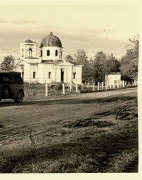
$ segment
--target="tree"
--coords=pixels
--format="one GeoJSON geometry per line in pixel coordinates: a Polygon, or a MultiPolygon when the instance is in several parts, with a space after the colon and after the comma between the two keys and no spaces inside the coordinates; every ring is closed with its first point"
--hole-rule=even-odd
{"type": "Polygon", "coordinates": [[[13,70],[15,67],[15,60],[13,56],[12,55],[4,57],[4,59],[1,64],[1,70],[8,71],[13,70]]]}
{"type": "Polygon", "coordinates": [[[138,72],[138,58],[134,58],[136,59],[122,59],[121,65],[121,69],[122,75],[125,80],[137,80],[138,72]]]}
{"type": "Polygon", "coordinates": [[[74,54],[75,58],[75,62],[79,65],[83,65],[82,72],[82,77],[83,83],[85,81],[89,81],[91,74],[90,73],[90,69],[89,65],[88,58],[85,51],[83,49],[79,49],[75,55],[74,54]]]}
{"type": "Polygon", "coordinates": [[[120,72],[120,62],[112,55],[114,54],[110,54],[107,58],[107,60],[105,64],[105,73],[108,74],[112,73],[113,72],[120,72]]]}
{"type": "Polygon", "coordinates": [[[130,48],[126,50],[126,54],[121,58],[121,64],[120,68],[122,75],[125,80],[137,80],[138,72],[138,66],[139,50],[139,39],[138,39],[139,37],[138,36],[132,39],[129,39],[130,43],[128,46],[129,48],[130,46],[130,48]]]}
{"type": "Polygon", "coordinates": [[[66,55],[65,59],[67,63],[68,62],[70,63],[74,62],[74,58],[70,55],[66,55]]]}
{"type": "Polygon", "coordinates": [[[95,82],[101,82],[105,80],[105,65],[107,60],[107,56],[102,52],[104,51],[101,51],[97,53],[95,57],[93,66],[94,74],[94,78],[95,82]]]}

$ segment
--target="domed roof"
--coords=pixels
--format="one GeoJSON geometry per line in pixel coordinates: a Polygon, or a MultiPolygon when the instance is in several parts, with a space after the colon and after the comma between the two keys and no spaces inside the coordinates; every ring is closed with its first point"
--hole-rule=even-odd
{"type": "Polygon", "coordinates": [[[29,39],[28,39],[24,42],[27,43],[35,43],[29,39]]]}
{"type": "Polygon", "coordinates": [[[55,37],[51,31],[50,35],[45,36],[42,40],[40,46],[40,48],[47,46],[45,47],[53,47],[51,46],[56,47],[62,47],[62,44],[60,40],[56,35],[55,37]]]}

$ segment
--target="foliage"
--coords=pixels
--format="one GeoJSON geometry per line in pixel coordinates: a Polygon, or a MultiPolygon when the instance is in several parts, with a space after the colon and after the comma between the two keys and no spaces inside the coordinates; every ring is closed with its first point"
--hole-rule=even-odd
{"type": "Polygon", "coordinates": [[[105,73],[108,74],[109,74],[113,72],[119,72],[120,70],[120,62],[112,55],[114,54],[110,54],[107,58],[107,60],[105,64],[105,73]]]}
{"type": "Polygon", "coordinates": [[[115,73],[120,72],[121,72],[122,75],[124,80],[133,80],[137,79],[138,71],[138,66],[139,48],[139,38],[138,36],[131,39],[129,39],[130,44],[127,47],[126,53],[121,59],[121,61],[117,60],[114,56],[115,55],[111,54],[108,56],[102,51],[96,53],[95,57],[94,59],[90,58],[89,60],[85,50],[80,48],[74,56],[68,55],[65,58],[67,62],[73,63],[77,65],[83,65],[82,70],[82,78],[83,82],[87,82],[86,81],[90,82],[95,81],[97,84],[97,82],[101,82],[105,80],[105,74],[109,74],[115,72],[115,73]]]}
{"type": "Polygon", "coordinates": [[[70,55],[66,55],[65,59],[67,63],[68,62],[70,63],[74,62],[74,58],[70,55]]]}
{"type": "Polygon", "coordinates": [[[107,58],[106,54],[103,53],[103,51],[101,51],[97,53],[94,60],[93,66],[94,74],[94,78],[95,82],[100,82],[104,81],[105,77],[105,73],[106,69],[105,70],[105,65],[107,58]]]}
{"type": "Polygon", "coordinates": [[[8,71],[13,70],[15,67],[15,60],[13,56],[12,55],[4,57],[4,59],[1,64],[1,70],[8,71]]]}
{"type": "Polygon", "coordinates": [[[122,74],[125,80],[126,79],[137,80],[138,72],[138,66],[139,50],[139,39],[138,39],[139,37],[138,36],[132,39],[129,39],[130,43],[128,46],[129,48],[130,46],[130,48],[126,50],[126,54],[122,57],[121,62],[121,64],[120,69],[122,74]]]}
{"type": "Polygon", "coordinates": [[[88,58],[86,54],[85,50],[81,49],[80,48],[74,56],[75,56],[75,62],[79,65],[83,65],[82,72],[82,78],[83,82],[88,80],[91,76],[91,74],[92,72],[90,67],[89,64],[88,58]]]}

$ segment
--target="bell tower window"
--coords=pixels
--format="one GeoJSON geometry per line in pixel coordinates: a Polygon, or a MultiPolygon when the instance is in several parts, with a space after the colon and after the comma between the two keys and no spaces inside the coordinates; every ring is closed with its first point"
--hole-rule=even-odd
{"type": "Polygon", "coordinates": [[[55,56],[58,56],[58,50],[55,51],[55,56]]]}
{"type": "Polygon", "coordinates": [[[36,77],[36,72],[33,72],[33,79],[37,78],[36,77]]]}
{"type": "Polygon", "coordinates": [[[33,49],[29,48],[29,57],[32,57],[32,50],[33,49]]]}
{"type": "Polygon", "coordinates": [[[24,49],[22,49],[22,57],[24,57],[24,49]]]}
{"type": "Polygon", "coordinates": [[[50,56],[50,50],[47,50],[47,56],[50,56]]]}
{"type": "Polygon", "coordinates": [[[40,56],[42,57],[42,49],[40,52],[40,56]]]}
{"type": "Polygon", "coordinates": [[[51,72],[48,72],[48,78],[51,79],[51,72]]]}

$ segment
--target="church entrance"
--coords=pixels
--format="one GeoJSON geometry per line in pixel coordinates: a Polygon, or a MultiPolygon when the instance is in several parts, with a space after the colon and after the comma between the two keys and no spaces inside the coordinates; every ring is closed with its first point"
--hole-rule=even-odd
{"type": "Polygon", "coordinates": [[[61,82],[64,82],[64,69],[61,69],[61,82]]]}

